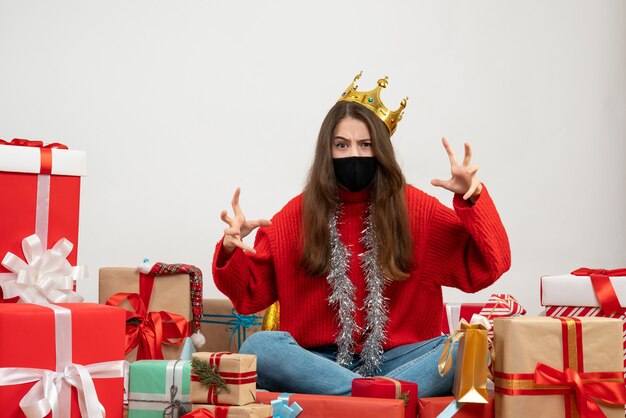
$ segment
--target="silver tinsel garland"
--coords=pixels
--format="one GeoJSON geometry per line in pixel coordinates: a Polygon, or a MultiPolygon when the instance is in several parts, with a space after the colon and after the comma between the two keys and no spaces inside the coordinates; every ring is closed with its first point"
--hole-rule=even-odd
{"type": "MultiPolygon", "coordinates": [[[[365,228],[360,239],[367,251],[359,255],[361,259],[361,267],[365,274],[366,284],[368,293],[363,307],[366,311],[366,339],[361,352],[362,364],[357,371],[362,376],[373,376],[379,372],[385,337],[385,326],[388,320],[387,299],[383,296],[385,281],[378,262],[378,247],[373,220],[373,208],[370,204],[365,228]]],[[[344,367],[352,363],[355,345],[354,334],[360,330],[355,320],[356,305],[355,300],[355,287],[348,276],[350,252],[342,242],[337,227],[339,209],[329,222],[331,253],[331,262],[330,271],[327,280],[331,288],[331,294],[328,299],[330,304],[337,309],[339,329],[336,339],[338,350],[336,362],[344,367]]]]}
{"type": "Polygon", "coordinates": [[[331,252],[330,271],[327,280],[331,288],[331,294],[328,299],[329,303],[337,309],[337,313],[339,325],[339,330],[336,339],[336,343],[338,347],[338,352],[336,358],[336,362],[343,366],[347,366],[351,364],[353,357],[355,343],[353,335],[360,329],[356,324],[355,315],[356,308],[355,301],[355,287],[347,275],[349,264],[350,252],[341,241],[340,235],[337,229],[337,212],[331,219],[329,223],[331,252]]]}

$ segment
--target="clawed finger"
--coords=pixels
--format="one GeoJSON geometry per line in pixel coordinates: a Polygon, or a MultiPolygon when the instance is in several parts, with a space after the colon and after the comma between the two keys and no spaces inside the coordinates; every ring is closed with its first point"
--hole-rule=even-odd
{"type": "Polygon", "coordinates": [[[227,211],[225,210],[223,210],[220,216],[223,221],[229,225],[233,226],[232,225],[233,220],[227,215],[227,211]]]}
{"type": "Polygon", "coordinates": [[[257,220],[250,220],[246,222],[248,227],[252,230],[253,229],[263,226],[269,226],[271,225],[271,221],[263,219],[259,219],[257,220]]]}
{"type": "Polygon", "coordinates": [[[256,252],[254,248],[246,244],[242,241],[239,240],[235,242],[235,245],[240,248],[244,251],[256,254],[256,252]]]}
{"type": "Polygon", "coordinates": [[[442,142],[445,149],[449,157],[450,163],[453,166],[457,165],[457,161],[454,153],[450,145],[445,137],[442,137],[442,142]]]}
{"type": "Polygon", "coordinates": [[[240,188],[238,186],[233,196],[231,203],[235,216],[236,216],[243,213],[242,212],[239,203],[240,192],[240,188]]]}
{"type": "Polygon", "coordinates": [[[469,143],[465,143],[464,146],[465,150],[465,154],[463,162],[464,167],[465,166],[469,166],[470,162],[471,162],[472,152],[471,147],[469,143]]]}
{"type": "Polygon", "coordinates": [[[470,198],[473,195],[477,188],[479,184],[479,182],[477,181],[473,181],[470,187],[463,197],[464,200],[466,200],[470,198]]]}

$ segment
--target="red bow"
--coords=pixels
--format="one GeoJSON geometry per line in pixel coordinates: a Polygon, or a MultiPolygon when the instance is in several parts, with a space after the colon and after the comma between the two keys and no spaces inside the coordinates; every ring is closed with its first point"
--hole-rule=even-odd
{"type": "Polygon", "coordinates": [[[616,269],[612,270],[598,269],[580,268],[571,272],[572,275],[579,276],[589,276],[591,280],[594,291],[604,314],[610,315],[614,312],[623,312],[620,302],[610,280],[609,276],[626,276],[626,268],[616,269]]]}
{"type": "Polygon", "coordinates": [[[180,345],[189,332],[188,323],[182,315],[162,311],[158,312],[147,312],[147,308],[138,293],[117,293],[109,298],[106,303],[108,305],[117,306],[127,299],[134,311],[127,311],[126,322],[125,355],[138,346],[137,360],[148,359],[154,359],[159,360],[163,359],[162,345],[180,345]]]}
{"type": "Polygon", "coordinates": [[[40,149],[40,174],[51,174],[52,168],[52,149],[68,149],[66,145],[58,143],[52,143],[44,146],[43,141],[32,141],[24,139],[15,138],[10,142],[0,139],[0,145],[34,147],[40,149]]]}
{"type": "Polygon", "coordinates": [[[542,363],[538,363],[535,370],[534,380],[536,384],[540,385],[555,386],[565,386],[569,393],[573,392],[576,398],[578,412],[582,418],[605,418],[606,416],[594,399],[596,399],[604,403],[617,405],[626,403],[626,388],[623,381],[598,381],[602,373],[584,372],[580,373],[570,368],[565,368],[564,372],[558,370],[542,363]]]}

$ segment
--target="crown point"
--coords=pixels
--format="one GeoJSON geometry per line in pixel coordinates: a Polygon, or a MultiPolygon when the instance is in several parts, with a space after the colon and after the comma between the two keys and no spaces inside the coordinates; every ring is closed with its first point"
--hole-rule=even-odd
{"type": "Polygon", "coordinates": [[[378,85],[383,88],[386,88],[388,85],[388,81],[386,76],[385,78],[381,79],[378,80],[378,85]]]}

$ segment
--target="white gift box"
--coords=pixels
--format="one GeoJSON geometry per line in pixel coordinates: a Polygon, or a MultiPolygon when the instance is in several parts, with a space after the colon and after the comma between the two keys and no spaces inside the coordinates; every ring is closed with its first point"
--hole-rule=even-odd
{"type": "MultiPolygon", "coordinates": [[[[541,277],[541,306],[565,306],[588,307],[599,307],[600,305],[595,293],[590,276],[577,276],[570,274],[562,274],[558,275],[549,275],[541,277]]],[[[620,306],[626,307],[626,276],[614,276],[609,278],[620,302],[620,306]]]]}

